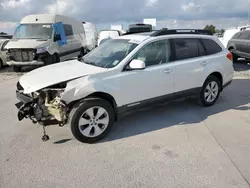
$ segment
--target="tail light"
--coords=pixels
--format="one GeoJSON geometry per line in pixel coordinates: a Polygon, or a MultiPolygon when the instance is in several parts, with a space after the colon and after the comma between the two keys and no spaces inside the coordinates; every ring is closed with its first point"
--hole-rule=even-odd
{"type": "Polygon", "coordinates": [[[227,58],[232,61],[233,60],[233,56],[231,52],[230,51],[227,55],[227,58]]]}

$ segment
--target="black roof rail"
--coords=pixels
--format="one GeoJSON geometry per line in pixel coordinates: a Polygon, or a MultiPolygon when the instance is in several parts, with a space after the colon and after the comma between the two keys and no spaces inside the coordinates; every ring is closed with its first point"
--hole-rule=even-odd
{"type": "Polygon", "coordinates": [[[181,34],[194,34],[209,35],[213,35],[213,34],[210,30],[194,29],[170,29],[164,28],[160,30],[155,32],[156,33],[154,33],[149,36],[157,36],[166,35],[181,34]]]}

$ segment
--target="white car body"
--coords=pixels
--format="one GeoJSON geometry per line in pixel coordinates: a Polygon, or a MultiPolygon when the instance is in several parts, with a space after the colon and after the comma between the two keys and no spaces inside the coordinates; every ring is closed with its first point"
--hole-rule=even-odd
{"type": "MultiPolygon", "coordinates": [[[[30,72],[22,76],[19,81],[18,86],[22,90],[18,94],[18,98],[22,101],[29,96],[33,96],[33,93],[38,93],[43,90],[54,90],[52,86],[63,83],[67,84],[60,94],[60,100],[66,107],[83,100],[88,101],[89,96],[101,97],[101,98],[114,101],[114,110],[117,116],[130,111],[163,99],[165,100],[188,95],[200,95],[202,90],[205,92],[204,88],[207,80],[212,76],[218,80],[218,92],[222,92],[223,88],[230,84],[233,78],[234,71],[230,54],[228,50],[224,48],[222,44],[217,37],[204,35],[187,34],[169,35],[165,35],[153,37],[148,35],[138,34],[120,36],[113,40],[128,41],[133,45],[137,45],[130,53],[115,66],[111,68],[106,68],[94,66],[77,60],[73,60],[62,63],[59,65],[52,65],[47,67],[43,67],[30,72]],[[139,60],[134,61],[132,67],[138,67],[127,72],[125,68],[134,56],[142,49],[146,46],[158,41],[165,41],[183,39],[208,40],[213,41],[222,50],[210,55],[205,55],[194,58],[179,60],[174,60],[169,62],[143,68],[144,61],[139,60]]],[[[94,55],[102,45],[89,53],[87,56],[94,55]]]]}
{"type": "MultiPolygon", "coordinates": [[[[24,17],[20,22],[20,24],[17,28],[13,37],[10,41],[6,47],[10,52],[10,58],[7,63],[8,65],[18,67],[30,65],[42,65],[46,64],[44,59],[49,57],[56,56],[56,62],[58,62],[68,60],[74,57],[78,56],[83,52],[87,51],[86,44],[86,39],[83,27],[81,22],[66,16],[61,15],[49,14],[39,14],[35,15],[29,15],[24,17]],[[31,37],[28,35],[32,35],[34,28],[39,26],[42,27],[38,30],[37,28],[36,32],[40,32],[41,38],[37,37],[31,37]],[[61,23],[64,29],[59,28],[56,30],[54,26],[61,23]],[[56,34],[60,35],[61,39],[55,41],[55,36],[56,34]],[[41,54],[46,54],[44,58],[39,58],[41,54]],[[63,35],[65,35],[65,39],[63,39],[63,35]],[[39,57],[35,58],[36,54],[39,57]],[[45,34],[48,31],[48,35],[45,34]],[[44,32],[44,37],[43,34],[43,30],[44,32]]],[[[51,62],[48,64],[55,63],[55,62],[51,62]]]]}
{"type": "Polygon", "coordinates": [[[93,23],[87,22],[82,22],[83,24],[84,29],[86,37],[87,47],[88,51],[90,51],[94,49],[96,46],[97,48],[98,38],[98,32],[95,25],[93,23]]]}

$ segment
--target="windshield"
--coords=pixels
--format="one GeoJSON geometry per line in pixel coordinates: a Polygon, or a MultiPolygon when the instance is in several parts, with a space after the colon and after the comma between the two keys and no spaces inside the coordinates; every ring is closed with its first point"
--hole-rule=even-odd
{"type": "Polygon", "coordinates": [[[22,24],[17,28],[13,37],[13,38],[20,39],[42,39],[46,40],[51,39],[53,30],[52,25],[53,24],[22,24]]]}
{"type": "Polygon", "coordinates": [[[138,44],[132,43],[128,41],[130,40],[118,39],[111,39],[98,47],[82,58],[83,63],[91,64],[95,66],[107,68],[111,68],[114,67],[120,63],[138,44]]]}

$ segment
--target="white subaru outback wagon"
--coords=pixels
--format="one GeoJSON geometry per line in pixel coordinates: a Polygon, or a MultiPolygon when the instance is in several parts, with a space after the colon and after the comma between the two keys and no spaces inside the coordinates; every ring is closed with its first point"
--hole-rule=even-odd
{"type": "Polygon", "coordinates": [[[142,108],[171,100],[188,96],[198,96],[201,102],[205,106],[211,106],[216,102],[222,90],[232,82],[234,72],[233,68],[232,55],[217,38],[204,30],[173,30],[164,29],[147,33],[126,34],[115,39],[110,40],[98,47],[82,58],[68,61],[58,64],[51,65],[34,70],[22,76],[17,84],[17,88],[16,95],[20,102],[16,104],[18,110],[18,117],[19,121],[25,118],[30,118],[33,122],[43,125],[44,130],[43,141],[50,139],[45,133],[45,127],[54,124],[61,126],[69,123],[73,136],[81,142],[92,143],[99,141],[106,136],[120,115],[142,108]]]}

